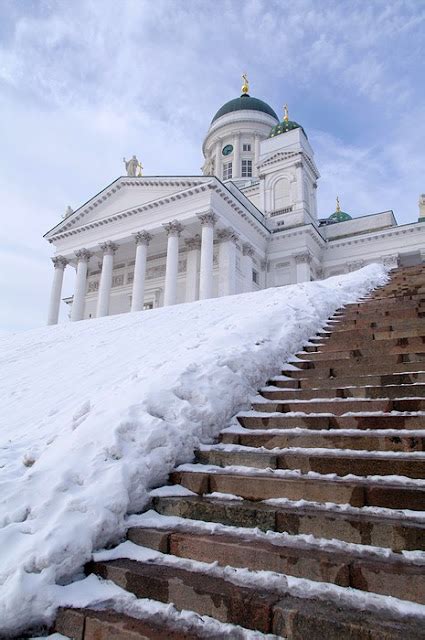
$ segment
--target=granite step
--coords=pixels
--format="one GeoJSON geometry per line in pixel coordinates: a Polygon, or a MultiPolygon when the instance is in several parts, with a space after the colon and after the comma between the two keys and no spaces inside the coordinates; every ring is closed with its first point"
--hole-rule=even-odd
{"type": "Polygon", "coordinates": [[[348,337],[355,337],[363,335],[370,335],[376,332],[400,332],[414,330],[423,330],[425,322],[423,318],[419,317],[413,318],[409,320],[384,317],[379,323],[374,320],[368,321],[362,326],[357,323],[349,323],[347,327],[343,321],[339,325],[335,325],[332,331],[328,328],[318,332],[316,337],[311,339],[319,341],[323,337],[331,338],[348,337]]]}
{"type": "Polygon", "coordinates": [[[188,559],[209,564],[215,562],[224,567],[229,566],[247,569],[253,571],[268,571],[359,590],[393,597],[425,604],[425,559],[413,561],[401,555],[388,552],[384,554],[374,550],[360,549],[312,540],[308,542],[295,538],[276,536],[272,539],[266,540],[264,535],[255,536],[241,533],[197,531],[196,528],[173,527],[170,523],[169,529],[133,527],[128,530],[127,537],[133,543],[156,550],[175,557],[188,559]]]}
{"type": "Polygon", "coordinates": [[[385,349],[385,351],[396,346],[405,346],[418,347],[422,347],[425,343],[425,326],[420,327],[395,331],[385,331],[374,329],[367,332],[363,331],[349,332],[341,332],[337,335],[328,337],[322,337],[319,341],[309,345],[310,348],[323,352],[325,351],[346,350],[348,344],[351,351],[355,349],[385,349]]]}
{"type": "Polygon", "coordinates": [[[384,324],[403,321],[412,322],[422,320],[425,316],[425,305],[418,305],[414,307],[402,308],[369,312],[365,309],[363,313],[359,312],[347,317],[342,313],[331,316],[323,327],[327,330],[338,330],[342,328],[356,328],[368,327],[374,324],[377,326],[383,326],[384,324]]]}
{"type": "Polygon", "coordinates": [[[314,346],[310,345],[309,350],[302,351],[297,353],[297,359],[311,362],[315,364],[317,362],[326,362],[338,360],[354,360],[360,363],[362,359],[374,359],[379,364],[382,360],[385,364],[391,361],[395,362],[400,361],[401,355],[404,361],[425,361],[425,342],[421,339],[414,344],[382,344],[378,342],[371,341],[360,348],[340,349],[337,345],[334,349],[314,346]]]}
{"type": "Polygon", "coordinates": [[[360,398],[341,399],[337,398],[332,399],[304,400],[292,400],[286,402],[282,400],[264,400],[253,402],[252,407],[254,411],[277,413],[296,413],[300,412],[306,414],[325,413],[340,416],[347,413],[382,412],[388,413],[393,412],[424,412],[425,408],[425,398],[380,399],[360,398]]]}
{"type": "MultiPolygon", "coordinates": [[[[54,630],[73,640],[200,640],[206,640],[213,637],[218,640],[228,640],[230,634],[237,640],[243,640],[245,636],[242,627],[230,628],[226,626],[223,631],[215,630],[212,637],[211,630],[203,629],[201,624],[185,619],[177,621],[170,616],[153,613],[142,619],[133,617],[114,610],[99,610],[75,608],[60,608],[58,612],[54,630]]],[[[267,637],[259,633],[258,638],[267,637]]]]}
{"type": "Polygon", "coordinates": [[[111,580],[142,598],[149,598],[163,602],[173,601],[174,606],[180,610],[190,609],[201,615],[208,615],[222,621],[230,622],[261,633],[271,633],[288,640],[298,640],[305,638],[316,640],[368,640],[375,638],[381,640],[399,640],[404,637],[414,640],[420,640],[423,628],[421,616],[412,614],[401,618],[383,603],[377,611],[365,611],[359,616],[359,605],[339,602],[337,596],[310,595],[316,583],[311,582],[312,588],[301,597],[284,586],[283,580],[279,589],[272,584],[265,584],[260,593],[258,587],[250,585],[241,586],[207,573],[202,573],[154,562],[145,563],[122,559],[108,562],[92,563],[86,568],[103,578],[111,580]]]}
{"type": "Polygon", "coordinates": [[[268,385],[292,390],[299,389],[319,389],[350,388],[361,387],[365,388],[372,387],[389,387],[396,386],[400,388],[405,387],[414,386],[425,383],[425,372],[393,373],[381,375],[377,374],[373,375],[343,376],[339,376],[336,378],[322,378],[317,380],[311,377],[300,378],[302,377],[291,378],[292,371],[288,371],[286,375],[282,376],[276,376],[269,381],[268,385]]]}
{"type": "Polygon", "coordinates": [[[218,467],[237,466],[244,466],[260,469],[278,469],[299,471],[304,474],[311,472],[322,474],[335,474],[342,477],[351,474],[358,476],[402,476],[419,479],[425,479],[425,454],[400,452],[394,455],[382,452],[350,451],[335,449],[323,451],[303,448],[293,449],[284,448],[271,451],[266,451],[243,445],[217,444],[219,445],[205,445],[195,452],[195,462],[206,465],[213,465],[218,467]]]}
{"type": "Polygon", "coordinates": [[[347,416],[314,414],[302,415],[289,415],[281,413],[271,413],[256,411],[238,413],[237,420],[242,426],[248,429],[292,429],[296,428],[311,429],[360,429],[364,430],[377,429],[396,429],[400,430],[407,429],[425,429],[425,415],[384,414],[372,415],[365,413],[357,413],[347,416]]]}
{"type": "Polygon", "coordinates": [[[396,374],[425,372],[425,360],[408,361],[400,359],[397,355],[390,360],[386,358],[379,361],[375,358],[367,358],[339,360],[318,361],[314,363],[310,361],[296,361],[296,365],[289,363],[288,369],[283,368],[281,374],[293,378],[314,378],[317,386],[319,380],[321,385],[328,378],[332,378],[352,376],[356,378],[359,376],[372,375],[378,375],[382,376],[396,374]]]}
{"type": "Polygon", "coordinates": [[[200,495],[216,492],[236,495],[248,500],[263,500],[281,498],[292,500],[304,500],[316,502],[342,504],[358,507],[372,506],[393,509],[409,509],[415,511],[423,510],[425,502],[425,487],[412,480],[394,482],[383,478],[375,480],[361,478],[349,479],[337,477],[330,478],[319,474],[305,475],[296,472],[259,470],[254,468],[235,471],[230,467],[226,470],[219,468],[206,467],[194,464],[181,466],[171,473],[170,479],[173,484],[179,484],[200,495]]]}
{"type": "Polygon", "coordinates": [[[395,550],[425,550],[425,521],[384,510],[379,514],[353,507],[342,510],[337,505],[312,503],[304,501],[302,505],[286,500],[285,504],[244,500],[225,499],[225,497],[192,496],[178,497],[157,497],[153,499],[153,507],[160,515],[173,516],[204,522],[217,523],[232,526],[287,533],[291,535],[312,535],[316,537],[330,540],[335,539],[350,543],[375,546],[395,550]]]}
{"type": "Polygon", "coordinates": [[[263,397],[272,400],[306,400],[332,398],[346,399],[351,398],[374,399],[382,399],[387,398],[391,399],[415,397],[425,397],[425,383],[423,384],[408,385],[380,386],[363,386],[319,388],[309,389],[288,389],[271,386],[264,387],[260,392],[263,397]]]}
{"type": "Polygon", "coordinates": [[[337,430],[285,430],[270,433],[270,430],[263,430],[251,431],[243,429],[233,432],[229,430],[220,435],[219,442],[223,444],[232,444],[250,447],[263,447],[267,449],[297,447],[327,449],[347,449],[361,451],[369,451],[418,452],[425,451],[425,431],[404,432],[398,429],[388,432],[392,435],[386,435],[388,431],[354,430],[341,433],[337,430]]]}

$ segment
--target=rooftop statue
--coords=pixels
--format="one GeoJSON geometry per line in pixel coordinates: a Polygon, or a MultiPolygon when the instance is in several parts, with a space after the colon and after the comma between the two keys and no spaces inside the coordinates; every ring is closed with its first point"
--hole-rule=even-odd
{"type": "Polygon", "coordinates": [[[133,177],[137,177],[142,176],[142,170],[143,168],[141,163],[140,163],[134,154],[131,159],[127,161],[124,156],[123,160],[127,172],[127,176],[133,177]]]}
{"type": "Polygon", "coordinates": [[[74,210],[68,205],[62,217],[64,219],[70,216],[74,211],[74,210]]]}

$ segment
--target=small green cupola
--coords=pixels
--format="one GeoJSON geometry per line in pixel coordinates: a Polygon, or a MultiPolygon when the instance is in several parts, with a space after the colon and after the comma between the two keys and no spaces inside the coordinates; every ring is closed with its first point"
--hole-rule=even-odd
{"type": "Polygon", "coordinates": [[[298,128],[302,130],[305,136],[307,137],[306,133],[301,125],[294,121],[289,120],[288,107],[285,103],[284,108],[284,115],[282,121],[272,127],[268,137],[271,138],[276,136],[298,128]]]}
{"type": "Polygon", "coordinates": [[[329,223],[334,223],[347,221],[352,219],[351,215],[341,210],[339,199],[337,195],[336,202],[336,208],[335,212],[330,215],[328,219],[329,223]]]}

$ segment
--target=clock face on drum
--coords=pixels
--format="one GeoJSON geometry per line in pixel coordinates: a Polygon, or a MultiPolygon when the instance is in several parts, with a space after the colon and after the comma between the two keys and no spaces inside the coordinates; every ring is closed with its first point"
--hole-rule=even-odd
{"type": "Polygon", "coordinates": [[[222,150],[222,154],[225,156],[226,156],[232,153],[233,149],[233,147],[231,144],[227,144],[222,150]]]}

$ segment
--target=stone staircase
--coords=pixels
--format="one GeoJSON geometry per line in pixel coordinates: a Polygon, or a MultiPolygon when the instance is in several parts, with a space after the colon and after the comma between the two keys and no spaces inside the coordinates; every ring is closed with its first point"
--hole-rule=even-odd
{"type": "Polygon", "coordinates": [[[348,305],[334,314],[325,328],[262,390],[250,410],[237,416],[238,423],[223,431],[217,444],[199,448],[194,463],[180,466],[170,475],[177,494],[153,497],[152,510],[128,529],[128,540],[153,552],[149,559],[121,559],[91,562],[86,571],[113,581],[139,598],[148,598],[233,625],[211,633],[200,624],[184,625],[177,620],[136,619],[118,612],[60,609],[55,629],[77,640],[160,638],[243,638],[241,627],[256,632],[250,638],[283,637],[292,640],[417,640],[425,638],[425,613],[413,604],[425,604],[425,505],[425,503],[425,265],[394,270],[390,282],[363,301],[348,305]]]}

